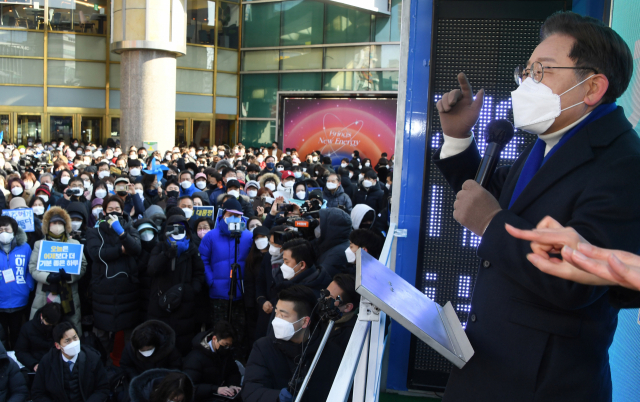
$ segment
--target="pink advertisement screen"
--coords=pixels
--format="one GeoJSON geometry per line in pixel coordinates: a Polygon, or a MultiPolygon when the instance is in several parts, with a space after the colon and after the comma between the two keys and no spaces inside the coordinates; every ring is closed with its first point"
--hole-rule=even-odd
{"type": "Polygon", "coordinates": [[[283,117],[283,148],[296,148],[302,159],[316,150],[331,157],[334,165],[339,163],[342,158],[351,158],[352,150],[358,150],[361,158],[370,158],[375,166],[383,151],[389,156],[394,155],[397,99],[285,99],[283,117]]]}

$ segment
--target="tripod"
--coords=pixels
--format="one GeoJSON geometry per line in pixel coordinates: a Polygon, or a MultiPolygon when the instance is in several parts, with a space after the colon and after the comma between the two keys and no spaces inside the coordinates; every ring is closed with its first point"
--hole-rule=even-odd
{"type": "MultiPolygon", "coordinates": [[[[236,295],[237,287],[237,281],[238,281],[240,265],[238,263],[238,252],[241,235],[241,232],[236,235],[233,231],[231,234],[234,239],[234,262],[231,266],[230,275],[230,287],[229,292],[228,309],[227,320],[230,324],[232,321],[232,313],[233,301],[236,295]]],[[[241,293],[243,293],[242,290],[241,288],[241,293]]]]}

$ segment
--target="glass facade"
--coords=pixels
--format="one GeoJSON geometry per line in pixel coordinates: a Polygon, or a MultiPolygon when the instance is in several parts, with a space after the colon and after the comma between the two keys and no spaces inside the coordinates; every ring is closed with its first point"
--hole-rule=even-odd
{"type": "MultiPolygon", "coordinates": [[[[190,0],[187,4],[187,55],[177,58],[176,85],[176,139],[180,144],[242,141],[246,144],[268,143],[276,136],[277,92],[282,91],[360,91],[375,92],[397,91],[398,79],[401,0],[391,0],[391,15],[384,16],[314,0],[259,2],[232,0],[190,0]]],[[[24,142],[29,136],[47,140],[60,137],[104,142],[120,137],[120,55],[109,52],[111,0],[41,0],[23,4],[0,4],[0,123],[6,139],[24,142]]]]}

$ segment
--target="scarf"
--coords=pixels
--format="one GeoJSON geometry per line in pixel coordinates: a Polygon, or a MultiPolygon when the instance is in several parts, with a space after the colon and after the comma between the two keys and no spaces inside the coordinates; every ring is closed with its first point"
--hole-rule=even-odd
{"type": "MultiPolygon", "coordinates": [[[[189,246],[189,239],[185,236],[183,239],[179,240],[172,240],[176,242],[177,248],[177,257],[180,257],[180,255],[188,250],[189,246]]],[[[167,239],[167,243],[172,244],[171,243],[170,239],[167,239]]]]}

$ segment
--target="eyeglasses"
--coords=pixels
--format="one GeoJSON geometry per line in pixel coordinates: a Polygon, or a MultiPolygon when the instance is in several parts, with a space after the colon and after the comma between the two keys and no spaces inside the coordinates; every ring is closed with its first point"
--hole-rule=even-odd
{"type": "Polygon", "coordinates": [[[598,74],[598,72],[596,69],[589,67],[556,67],[544,66],[539,62],[535,62],[531,64],[531,68],[521,65],[516,66],[514,73],[514,78],[515,82],[519,85],[527,78],[531,77],[535,83],[540,83],[543,78],[545,69],[575,69],[573,70],[582,69],[591,70],[598,74]]]}

